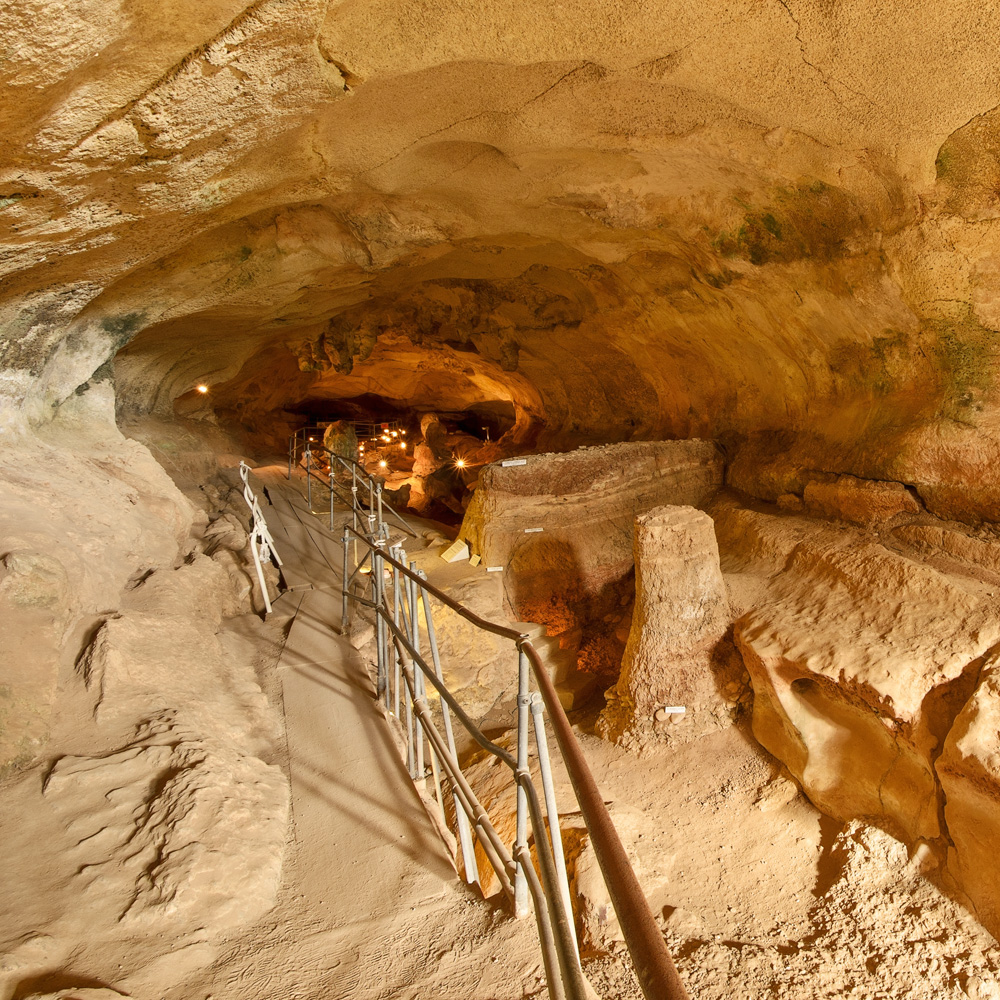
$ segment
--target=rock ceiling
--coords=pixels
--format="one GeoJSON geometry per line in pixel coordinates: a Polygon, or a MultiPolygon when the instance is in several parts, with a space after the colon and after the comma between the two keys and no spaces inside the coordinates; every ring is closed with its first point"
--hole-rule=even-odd
{"type": "Polygon", "coordinates": [[[802,468],[907,482],[940,514],[990,518],[1000,495],[997,390],[994,362],[1000,318],[1000,62],[995,55],[1000,13],[987,5],[807,2],[650,4],[580,0],[556,4],[258,0],[255,4],[86,0],[73,5],[29,0],[2,9],[5,155],[1,172],[0,425],[9,431],[44,419],[85,382],[114,376],[120,413],[207,414],[206,405],[245,421],[326,401],[378,397],[391,406],[512,412],[515,440],[562,447],[585,441],[703,435],[722,439],[734,460],[730,480],[768,498],[787,489],[802,468]],[[209,404],[191,394],[199,381],[212,385],[209,404]]]}

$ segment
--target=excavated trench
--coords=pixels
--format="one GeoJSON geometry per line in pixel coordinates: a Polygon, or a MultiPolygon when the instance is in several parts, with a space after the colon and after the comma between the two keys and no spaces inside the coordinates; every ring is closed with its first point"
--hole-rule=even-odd
{"type": "MultiPolygon", "coordinates": [[[[478,564],[450,568],[450,586],[486,612],[544,627],[548,654],[659,921],[694,996],[1000,997],[1000,757],[1000,613],[1000,236],[997,12],[945,4],[778,3],[744,6],[472,3],[169,3],[156,10],[95,0],[73,10],[51,1],[2,12],[5,158],[0,181],[0,731],[1,865],[19,912],[0,920],[0,997],[234,994],[240,975],[279,997],[315,952],[261,929],[294,898],[277,658],[285,633],[263,617],[234,467],[285,463],[294,431],[341,421],[398,428],[398,438],[363,433],[365,460],[397,506],[429,521],[420,558],[437,567],[437,547],[459,535],[478,564]],[[88,926],[74,900],[84,892],[94,906],[88,926]]],[[[522,963],[493,978],[442,959],[455,926],[440,924],[435,974],[413,953],[367,942],[355,996],[396,963],[392,988],[418,995],[537,995],[537,971],[522,963]]],[[[567,827],[588,972],[610,998],[632,994],[584,829],[567,827]]],[[[505,669],[455,625],[448,641],[472,664],[461,680],[480,718],[504,726],[505,669]]],[[[495,946],[486,917],[472,918],[479,960],[495,946]]],[[[337,975],[324,966],[302,989],[324,997],[337,975]]]]}

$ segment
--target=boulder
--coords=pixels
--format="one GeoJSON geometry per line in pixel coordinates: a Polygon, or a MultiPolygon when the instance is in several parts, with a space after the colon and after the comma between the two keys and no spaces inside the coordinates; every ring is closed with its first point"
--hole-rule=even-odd
{"type": "Polygon", "coordinates": [[[330,424],[324,431],[323,440],[324,447],[334,454],[347,459],[357,460],[358,454],[358,440],[354,427],[348,422],[341,419],[330,424]]]}
{"type": "Polygon", "coordinates": [[[840,475],[834,482],[812,481],[806,484],[803,497],[806,509],[810,512],[842,520],[868,528],[879,526],[901,515],[912,515],[920,513],[922,508],[915,496],[900,483],[861,479],[848,475],[840,475]]]}
{"type": "Polygon", "coordinates": [[[1000,747],[996,738],[1000,728],[1000,652],[994,651],[985,662],[978,686],[960,713],[947,737],[936,767],[945,798],[944,815],[953,846],[949,851],[949,868],[973,903],[978,918],[993,935],[1000,939],[1000,785],[1000,747]]]}

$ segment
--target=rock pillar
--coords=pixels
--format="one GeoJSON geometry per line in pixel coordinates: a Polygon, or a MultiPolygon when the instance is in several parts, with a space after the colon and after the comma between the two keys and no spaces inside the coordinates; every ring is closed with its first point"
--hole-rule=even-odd
{"type": "Polygon", "coordinates": [[[618,684],[608,692],[608,706],[601,720],[602,735],[618,740],[626,733],[638,733],[655,728],[678,735],[699,733],[717,727],[718,711],[725,703],[718,692],[712,666],[712,654],[729,625],[729,607],[712,519],[705,513],[688,506],[662,506],[636,518],[634,540],[637,601],[618,684]],[[684,712],[664,711],[674,708],[684,712]]]}

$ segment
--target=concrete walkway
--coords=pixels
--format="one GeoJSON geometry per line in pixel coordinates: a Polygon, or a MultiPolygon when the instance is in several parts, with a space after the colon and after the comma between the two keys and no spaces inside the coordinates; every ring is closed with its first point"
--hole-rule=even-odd
{"type": "Polygon", "coordinates": [[[442,894],[458,877],[407,773],[386,720],[375,699],[373,680],[357,651],[333,629],[341,617],[339,542],[307,508],[300,492],[270,469],[257,470],[272,502],[264,511],[280,554],[294,580],[304,574],[312,587],[286,595],[298,603],[278,667],[282,682],[292,788],[293,813],[302,893],[336,925],[376,919],[442,894]]]}

